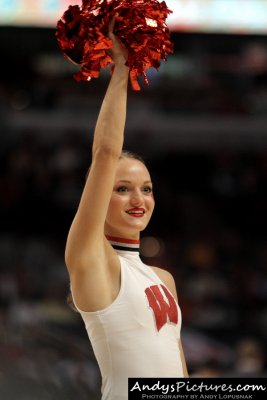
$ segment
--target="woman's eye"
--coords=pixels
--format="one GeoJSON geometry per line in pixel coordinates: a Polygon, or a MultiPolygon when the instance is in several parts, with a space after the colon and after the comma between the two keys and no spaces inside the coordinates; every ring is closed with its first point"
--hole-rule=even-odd
{"type": "Polygon", "coordinates": [[[144,187],[143,190],[145,193],[152,193],[152,188],[148,186],[146,187],[144,187]]]}
{"type": "Polygon", "coordinates": [[[123,193],[128,191],[128,188],[126,186],[122,186],[117,188],[117,192],[123,193]]]}

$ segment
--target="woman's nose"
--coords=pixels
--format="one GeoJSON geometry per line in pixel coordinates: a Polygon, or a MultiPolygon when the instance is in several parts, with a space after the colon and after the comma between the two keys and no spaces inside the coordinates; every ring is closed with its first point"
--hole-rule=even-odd
{"type": "Polygon", "coordinates": [[[140,191],[136,191],[132,194],[131,199],[131,203],[136,206],[139,205],[141,205],[143,202],[143,197],[141,192],[140,191]]]}

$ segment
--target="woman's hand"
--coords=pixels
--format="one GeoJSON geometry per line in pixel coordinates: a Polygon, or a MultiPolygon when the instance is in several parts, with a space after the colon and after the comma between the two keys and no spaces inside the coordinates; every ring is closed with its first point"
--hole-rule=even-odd
{"type": "Polygon", "coordinates": [[[115,66],[124,65],[128,58],[128,52],[126,48],[123,45],[118,38],[113,32],[116,21],[117,13],[112,19],[109,25],[109,37],[112,41],[113,43],[113,47],[109,52],[109,53],[112,58],[114,62],[115,66]]]}

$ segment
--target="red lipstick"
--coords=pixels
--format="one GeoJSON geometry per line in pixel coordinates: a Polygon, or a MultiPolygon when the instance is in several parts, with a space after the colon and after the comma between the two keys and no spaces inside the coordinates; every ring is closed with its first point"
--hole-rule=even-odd
{"type": "Polygon", "coordinates": [[[133,208],[126,211],[126,212],[133,217],[139,218],[144,216],[145,212],[145,209],[143,208],[133,208]]]}

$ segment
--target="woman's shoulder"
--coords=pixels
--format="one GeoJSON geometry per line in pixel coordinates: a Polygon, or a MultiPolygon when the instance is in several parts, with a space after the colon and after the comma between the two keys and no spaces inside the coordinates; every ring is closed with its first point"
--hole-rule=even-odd
{"type": "Polygon", "coordinates": [[[175,281],[173,276],[170,272],[165,269],[157,267],[151,267],[152,269],[158,276],[170,291],[176,299],[177,301],[177,295],[175,281]]]}

